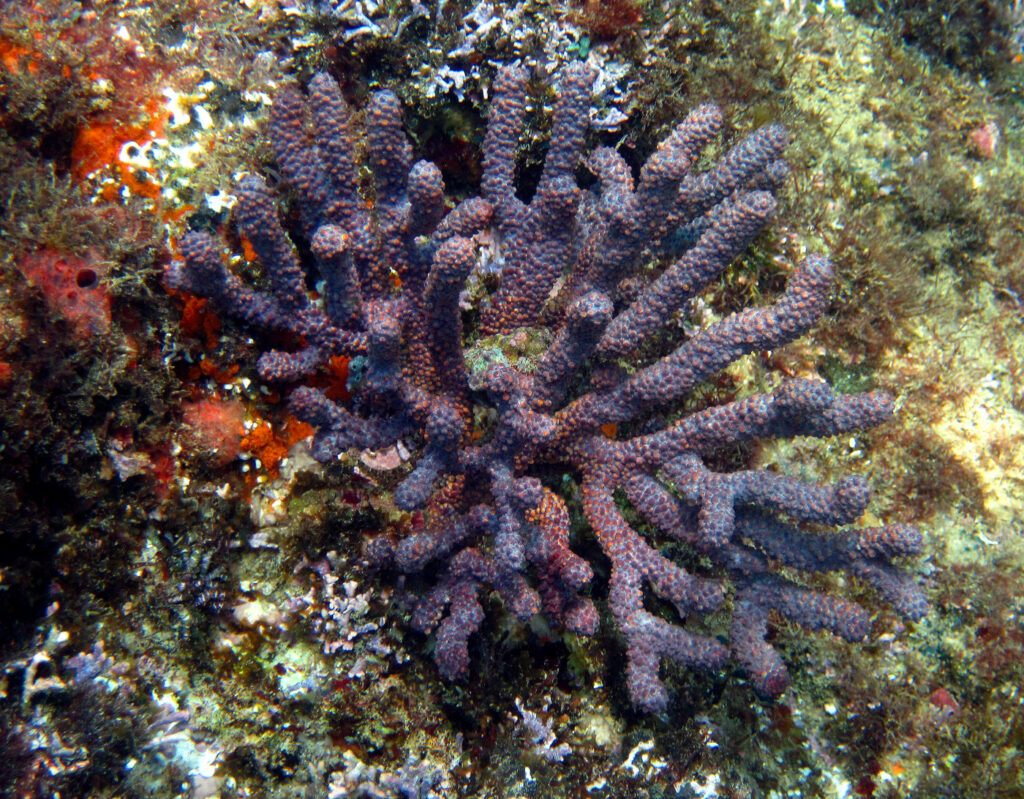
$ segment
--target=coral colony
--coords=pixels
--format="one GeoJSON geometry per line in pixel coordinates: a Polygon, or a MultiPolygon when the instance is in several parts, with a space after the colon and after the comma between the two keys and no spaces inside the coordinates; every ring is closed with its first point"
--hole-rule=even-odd
{"type": "Polygon", "coordinates": [[[893,413],[893,400],[883,392],[837,395],[824,382],[789,378],[772,390],[668,420],[663,415],[702,382],[743,354],[776,348],[806,332],[823,313],[834,275],[828,260],[811,255],[797,267],[776,304],[737,313],[698,331],[666,355],[643,360],[638,353],[745,248],[775,211],[773,192],[785,176],[786,131],[774,124],[753,132],[705,172],[693,171],[694,162],[722,124],[715,105],[699,106],[662,142],[634,179],[620,154],[604,146],[582,156],[593,75],[578,65],[563,71],[543,173],[529,203],[515,193],[516,150],[524,125],[528,76],[523,69],[503,67],[496,80],[483,152],[482,196],[464,200],[447,213],[440,171],[432,162],[412,162],[396,96],[378,91],[365,111],[366,164],[373,176],[372,203],[359,187],[358,124],[331,77],[317,75],[307,93],[287,88],[274,105],[269,134],[282,172],[297,198],[324,300],[315,303],[305,289],[306,275],[278,218],[273,194],[261,179],[251,176],[238,186],[237,225],[259,258],[270,291],[252,291],[224,266],[219,242],[205,234],[189,233],[166,277],[170,286],[207,297],[245,325],[294,334],[302,348],[264,353],[258,369],[266,380],[298,381],[341,353],[362,363],[350,402],[339,405],[314,388],[299,387],[290,394],[293,413],[315,426],[314,453],[325,462],[352,448],[374,449],[423,440],[416,465],[394,491],[394,503],[418,520],[404,539],[373,541],[371,553],[409,574],[435,564],[439,578],[415,609],[412,626],[436,634],[435,660],[444,678],[460,678],[469,670],[468,639],[482,622],[481,591],[492,587],[518,620],[540,613],[552,624],[585,636],[596,632],[599,614],[586,592],[592,566],[570,549],[570,512],[560,475],[577,477],[582,513],[611,566],[608,606],[628,649],[627,685],[634,705],[645,711],[664,711],[669,695],[658,674],[662,658],[711,671],[735,658],[761,696],[775,697],[788,686],[787,666],[765,637],[770,613],[859,642],[869,633],[869,614],[858,605],[794,582],[795,573],[844,572],[868,583],[901,613],[916,620],[928,611],[921,590],[893,566],[893,559],[918,552],[921,534],[905,524],[831,532],[817,526],[852,524],[863,512],[871,492],[860,476],[820,486],[766,470],[715,472],[706,457],[739,442],[765,437],[826,436],[879,424],[893,413]],[[710,577],[691,575],[648,541],[654,527],[714,564],[710,577]],[[722,609],[730,589],[728,645],[683,629],[685,618],[722,609]],[[498,242],[501,285],[486,295],[479,253],[485,235],[498,242]],[[518,335],[548,343],[538,357],[477,357],[488,342],[501,354],[518,335]],[[636,273],[657,257],[672,262],[655,280],[637,290],[636,273]],[[672,621],[645,608],[645,590],[676,607],[672,621]],[[465,303],[474,301],[480,316],[474,332],[461,328],[465,303]],[[625,500],[645,522],[643,535],[624,515],[625,500]],[[584,189],[575,180],[582,159],[595,181],[584,189]],[[467,331],[480,340],[467,348],[467,331]]]}

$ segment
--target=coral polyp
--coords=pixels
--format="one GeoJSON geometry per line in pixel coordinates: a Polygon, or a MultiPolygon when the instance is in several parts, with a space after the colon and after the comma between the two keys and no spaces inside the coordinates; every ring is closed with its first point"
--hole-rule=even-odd
{"type": "Polygon", "coordinates": [[[928,609],[920,589],[893,561],[919,551],[921,534],[904,523],[855,530],[871,494],[866,479],[856,476],[822,486],[763,469],[717,472],[709,465],[717,452],[754,439],[833,435],[880,424],[893,414],[893,400],[885,393],[838,394],[822,381],[785,378],[772,390],[670,418],[695,388],[743,355],[777,348],[805,334],[824,312],[835,276],[828,259],[810,255],[794,269],[778,301],[715,321],[660,355],[645,355],[671,321],[743,251],[776,212],[775,192],[786,176],[786,130],[771,124],[747,136],[704,172],[694,164],[722,127],[722,114],[713,104],[696,108],[663,140],[636,176],[618,151],[602,146],[584,154],[593,77],[584,67],[563,69],[542,175],[528,203],[516,195],[516,156],[527,104],[528,76],[522,68],[504,67],[496,78],[484,145],[482,193],[447,209],[441,173],[432,162],[413,162],[396,96],[384,90],[372,96],[360,126],[331,77],[318,74],[305,92],[286,88],[275,103],[269,134],[282,173],[298,202],[308,254],[301,259],[278,216],[274,195],[259,177],[239,185],[236,224],[262,264],[267,291],[249,288],[225,267],[219,242],[206,234],[189,233],[166,276],[169,286],[207,297],[245,326],[294,334],[298,349],[266,352],[258,369],[267,380],[298,381],[339,355],[363,358],[351,401],[337,404],[316,388],[298,387],[289,395],[292,413],[315,426],[314,454],[325,462],[350,449],[383,449],[402,441],[419,446],[414,466],[394,490],[394,504],[423,520],[402,539],[372,541],[372,553],[407,574],[436,568],[438,578],[413,612],[413,627],[436,636],[435,656],[440,673],[454,680],[472,669],[468,640],[483,622],[482,591],[493,588],[518,620],[542,613],[550,624],[584,636],[595,633],[601,616],[588,592],[593,567],[572,549],[570,503],[576,501],[611,568],[607,607],[628,648],[627,686],[634,705],[649,712],[665,710],[669,694],[658,673],[663,658],[712,671],[735,659],[762,697],[778,696],[788,684],[787,666],[766,638],[771,614],[857,642],[869,634],[869,611],[849,600],[809,586],[801,575],[839,571],[868,583],[901,614],[918,620],[928,609]],[[469,345],[498,341],[497,350],[517,336],[542,340],[547,347],[532,360],[496,356],[467,366],[469,345]],[[688,629],[689,616],[730,613],[728,644],[688,629]],[[680,542],[710,563],[706,573],[691,574],[658,548],[665,541],[680,542]],[[480,275],[484,238],[499,253],[500,285],[489,294],[480,275]],[[463,329],[466,296],[479,304],[476,328],[463,329]],[[651,591],[677,612],[655,613],[644,602],[651,591]],[[579,482],[578,500],[563,487],[562,473],[579,482]],[[312,300],[306,284],[323,280],[322,301],[312,300]],[[643,285],[651,262],[669,264],[643,285]],[[594,178],[580,183],[581,166],[594,178]]]}

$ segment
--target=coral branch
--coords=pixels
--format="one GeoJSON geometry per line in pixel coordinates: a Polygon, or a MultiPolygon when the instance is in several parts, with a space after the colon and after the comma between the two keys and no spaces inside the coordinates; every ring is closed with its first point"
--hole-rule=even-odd
{"type": "Polygon", "coordinates": [[[756,438],[826,436],[883,423],[893,412],[893,400],[883,392],[841,395],[819,380],[784,379],[773,390],[684,415],[670,425],[659,415],[742,355],[780,347],[806,333],[823,314],[835,275],[827,259],[810,255],[791,273],[785,293],[772,305],[742,311],[696,332],[666,355],[639,361],[636,352],[721,273],[776,213],[775,190],[786,173],[784,128],[769,125],[746,137],[705,173],[693,166],[722,123],[720,110],[710,104],[696,109],[662,142],[634,179],[623,157],[606,147],[583,156],[592,76],[579,65],[563,71],[542,176],[528,204],[516,197],[516,156],[529,84],[524,70],[505,67],[495,81],[483,157],[482,197],[463,200],[446,213],[441,174],[432,163],[414,162],[394,94],[375,93],[365,112],[366,161],[374,183],[361,194],[355,143],[361,133],[333,80],[318,74],[307,92],[287,88],[276,102],[268,133],[288,187],[298,199],[312,262],[302,263],[277,216],[272,191],[256,177],[241,183],[235,223],[258,257],[267,290],[248,289],[226,268],[215,240],[191,233],[167,273],[168,285],[205,296],[246,327],[291,332],[303,342],[295,352],[265,352],[258,365],[265,379],[298,381],[338,354],[365,358],[346,406],[307,386],[292,390],[291,411],[316,427],[314,454],[332,460],[348,449],[419,444],[418,458],[394,490],[394,503],[423,521],[400,540],[376,539],[373,556],[409,574],[439,563],[437,582],[417,603],[412,627],[436,635],[435,658],[444,678],[462,678],[471,666],[469,643],[485,617],[480,593],[493,588],[518,620],[539,613],[571,633],[593,634],[601,617],[588,592],[592,566],[573,550],[571,501],[561,475],[570,472],[578,481],[582,515],[611,566],[607,607],[628,648],[627,689],[637,708],[664,711],[670,695],[659,674],[662,659],[712,671],[734,658],[762,697],[778,696],[790,680],[782,657],[767,640],[773,616],[859,642],[869,633],[869,613],[852,601],[803,585],[801,575],[838,571],[863,581],[911,620],[928,612],[923,593],[893,562],[920,550],[922,536],[907,524],[865,529],[822,529],[854,524],[870,502],[869,481],[857,475],[823,486],[757,468],[718,473],[707,465],[718,450],[756,438]],[[477,266],[478,233],[496,242],[503,264],[498,290],[478,301],[479,325],[468,351],[460,295],[477,266]],[[657,548],[661,534],[702,555],[716,570],[693,575],[657,548]],[[729,646],[686,629],[692,615],[731,612],[729,646]],[[662,270],[638,295],[627,297],[621,282],[652,261],[662,270]],[[641,433],[611,439],[606,433],[612,423],[629,423],[641,433]],[[510,357],[509,349],[541,341],[536,357],[510,357]],[[649,591],[666,601],[669,613],[655,613],[644,601],[649,591]],[[597,179],[587,189],[575,182],[582,165],[597,179]],[[323,280],[322,302],[306,294],[312,280],[323,280]]]}

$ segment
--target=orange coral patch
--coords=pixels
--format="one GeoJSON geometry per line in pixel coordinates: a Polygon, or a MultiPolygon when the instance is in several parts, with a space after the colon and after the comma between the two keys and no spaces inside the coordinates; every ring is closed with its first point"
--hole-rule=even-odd
{"type": "Polygon", "coordinates": [[[289,447],[302,440],[311,436],[315,431],[315,427],[292,416],[288,416],[285,426],[285,430],[289,447]]]}
{"type": "Polygon", "coordinates": [[[22,62],[29,73],[34,74],[38,71],[38,63],[34,54],[29,49],[4,39],[0,39],[0,63],[10,73],[20,73],[22,62]]]}
{"type": "Polygon", "coordinates": [[[143,123],[137,124],[124,124],[118,121],[97,121],[82,127],[79,131],[71,151],[73,163],[72,172],[76,180],[81,180],[93,173],[112,166],[118,167],[122,182],[130,189],[144,196],[155,197],[159,195],[159,185],[151,181],[144,181],[119,159],[121,148],[130,141],[143,145],[163,135],[165,125],[171,113],[162,107],[159,98],[152,98],[145,103],[143,123]]]}
{"type": "Polygon", "coordinates": [[[278,464],[285,457],[288,448],[283,440],[276,435],[269,423],[265,422],[249,432],[241,441],[241,449],[257,456],[269,474],[276,477],[278,464]]]}
{"type": "Polygon", "coordinates": [[[324,392],[329,399],[336,401],[343,401],[351,398],[351,394],[347,388],[347,382],[349,375],[349,365],[351,360],[348,356],[338,355],[330,358],[328,365],[330,376],[330,381],[324,392]]]}
{"type": "Polygon", "coordinates": [[[219,318],[211,311],[207,310],[208,302],[205,298],[200,298],[193,295],[182,295],[184,299],[180,326],[185,335],[196,336],[203,336],[205,340],[205,346],[209,349],[215,348],[221,324],[219,318]]]}
{"type": "Polygon", "coordinates": [[[191,204],[186,204],[178,208],[165,211],[164,216],[164,221],[167,223],[178,223],[186,214],[196,210],[196,206],[191,204]]]}
{"type": "Polygon", "coordinates": [[[246,261],[251,263],[257,261],[257,255],[253,246],[249,240],[244,234],[240,238],[241,241],[242,253],[246,261]]]}
{"type": "Polygon", "coordinates": [[[236,375],[239,369],[238,364],[231,364],[223,368],[219,367],[216,363],[204,357],[201,360],[199,365],[201,373],[206,376],[211,377],[219,383],[227,383],[236,375]]]}

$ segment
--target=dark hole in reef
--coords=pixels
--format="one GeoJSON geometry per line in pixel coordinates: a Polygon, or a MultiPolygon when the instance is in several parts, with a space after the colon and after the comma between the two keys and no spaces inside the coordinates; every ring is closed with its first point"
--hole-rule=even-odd
{"type": "Polygon", "coordinates": [[[177,47],[184,43],[185,39],[185,31],[183,23],[178,19],[169,19],[160,24],[155,33],[157,40],[163,44],[172,47],[177,47]]]}
{"type": "Polygon", "coordinates": [[[90,288],[97,284],[97,273],[92,268],[83,268],[78,270],[76,277],[76,283],[79,288],[90,288]]]}

